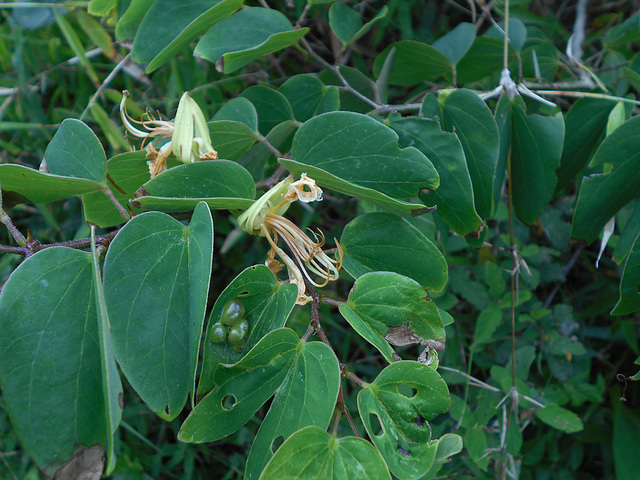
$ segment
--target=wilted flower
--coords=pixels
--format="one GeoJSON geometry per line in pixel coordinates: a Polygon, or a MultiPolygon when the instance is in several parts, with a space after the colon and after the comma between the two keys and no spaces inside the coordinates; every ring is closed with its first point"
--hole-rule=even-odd
{"type": "Polygon", "coordinates": [[[162,120],[157,120],[148,112],[141,121],[134,121],[126,112],[126,99],[129,93],[125,89],[120,106],[121,118],[128,132],[132,135],[143,140],[143,145],[151,138],[158,140],[165,138],[171,138],[171,142],[166,143],[158,149],[151,143],[147,144],[146,148],[150,173],[152,178],[166,169],[166,159],[173,152],[177,159],[185,163],[192,163],[199,160],[217,160],[217,153],[212,147],[208,127],[201,110],[193,99],[185,92],[180,100],[174,122],[162,120]],[[143,130],[134,126],[134,122],[140,125],[143,130]]]}
{"type": "Polygon", "coordinates": [[[250,234],[266,237],[271,246],[265,263],[276,275],[284,266],[275,258],[277,254],[287,268],[290,281],[298,286],[297,304],[303,305],[312,299],[306,294],[305,279],[311,284],[320,287],[326,286],[328,282],[338,278],[342,262],[342,251],[337,241],[337,259],[330,258],[322,249],[325,240],[322,232],[317,233],[313,232],[313,240],[303,233],[298,226],[283,216],[292,201],[299,200],[305,203],[322,200],[322,191],[307,174],[302,174],[301,179],[295,183],[291,177],[284,180],[267,192],[239,217],[239,227],[250,234]],[[293,255],[293,259],[276,244],[281,237],[293,255]],[[314,280],[309,272],[321,278],[319,281],[314,280]]]}

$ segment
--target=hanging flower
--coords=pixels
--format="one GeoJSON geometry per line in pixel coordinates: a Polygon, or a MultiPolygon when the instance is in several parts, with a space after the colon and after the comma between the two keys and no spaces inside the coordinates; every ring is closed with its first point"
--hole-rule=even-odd
{"type": "Polygon", "coordinates": [[[313,286],[322,287],[339,277],[343,254],[337,241],[337,259],[330,258],[322,249],[325,239],[321,231],[312,232],[313,239],[302,232],[298,226],[283,216],[292,202],[298,200],[306,203],[322,200],[322,191],[307,174],[302,174],[301,179],[295,182],[291,177],[284,180],[267,192],[239,217],[239,227],[250,234],[266,237],[271,247],[265,263],[276,276],[283,268],[283,264],[275,258],[277,254],[287,268],[290,282],[296,284],[298,288],[297,304],[304,305],[312,299],[306,294],[305,278],[313,286]],[[279,239],[283,240],[292,255],[293,259],[277,244],[279,239]],[[315,280],[311,274],[320,279],[315,280]]]}
{"type": "Polygon", "coordinates": [[[212,146],[208,127],[201,110],[193,99],[185,92],[180,100],[174,122],[156,119],[152,114],[146,113],[140,121],[133,120],[126,111],[126,102],[129,92],[125,90],[121,101],[120,108],[121,117],[128,133],[142,140],[142,145],[152,138],[157,141],[171,137],[171,141],[164,144],[158,149],[152,142],[148,143],[146,147],[149,169],[152,178],[166,169],[166,160],[172,152],[177,159],[185,163],[193,163],[199,160],[217,160],[217,153],[212,146]],[[134,123],[139,124],[142,129],[136,127],[134,123]]]}

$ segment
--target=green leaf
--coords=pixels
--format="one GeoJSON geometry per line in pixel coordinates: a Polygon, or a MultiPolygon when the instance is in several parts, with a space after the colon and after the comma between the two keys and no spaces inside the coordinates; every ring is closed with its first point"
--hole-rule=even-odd
{"type": "Polygon", "coordinates": [[[613,430],[612,447],[616,478],[619,479],[630,479],[637,475],[640,470],[640,459],[636,453],[636,447],[640,440],[639,436],[640,428],[640,417],[637,412],[626,407],[622,403],[616,401],[613,414],[613,430]]]}
{"type": "Polygon", "coordinates": [[[290,120],[294,120],[294,113],[290,104],[286,97],[280,92],[273,88],[261,85],[255,85],[243,91],[240,98],[248,99],[256,109],[258,117],[258,130],[265,135],[272,131],[275,127],[283,122],[290,120]]]}
{"type": "MultiPolygon", "coordinates": [[[[247,126],[251,131],[256,132],[258,129],[258,115],[256,110],[251,101],[243,97],[236,97],[226,102],[215,114],[213,118],[214,121],[220,121],[225,120],[239,122],[247,126]]],[[[224,159],[228,157],[220,157],[224,159]]],[[[212,124],[210,123],[210,129],[212,124]]]]}
{"type": "Polygon", "coordinates": [[[434,191],[420,195],[421,200],[429,207],[437,206],[437,212],[457,234],[464,235],[479,231],[482,225],[482,220],[476,212],[474,201],[474,191],[461,143],[455,134],[442,132],[438,121],[421,118],[405,117],[407,118],[393,118],[390,125],[399,136],[400,140],[400,146],[405,147],[410,145],[415,147],[428,157],[436,169],[440,178],[441,187],[434,191]]]}
{"type": "Polygon", "coordinates": [[[321,169],[291,160],[282,158],[278,161],[295,176],[299,176],[303,173],[307,174],[317,182],[320,186],[368,201],[398,215],[407,216],[424,213],[424,206],[420,204],[403,201],[392,198],[374,189],[362,187],[346,181],[321,169]]]}
{"type": "Polygon", "coordinates": [[[448,433],[438,439],[438,447],[436,455],[436,463],[444,463],[450,460],[450,457],[461,452],[463,447],[463,441],[460,435],[448,433]]]}
{"type": "Polygon", "coordinates": [[[297,162],[322,169],[345,181],[364,187],[374,189],[392,198],[404,198],[417,197],[422,188],[433,190],[439,186],[439,178],[437,172],[429,160],[418,150],[412,147],[402,149],[398,148],[398,136],[394,131],[370,117],[351,112],[331,112],[314,117],[301,126],[294,138],[291,157],[297,162]]]}
{"type": "Polygon", "coordinates": [[[100,85],[100,81],[95,70],[86,55],[85,50],[75,30],[68,21],[61,9],[53,8],[52,10],[57,24],[65,39],[75,54],[78,58],[79,62],[83,67],[85,72],[95,86],[100,85]]]}
{"type": "Polygon", "coordinates": [[[619,220],[618,222],[619,228],[622,227],[622,232],[617,242],[612,256],[619,266],[627,257],[627,256],[634,246],[640,234],[640,201],[637,201],[629,219],[621,226],[619,220]]]}
{"type": "Polygon", "coordinates": [[[277,10],[258,7],[249,7],[241,10],[235,14],[212,27],[202,38],[197,45],[194,53],[214,63],[222,59],[222,70],[227,74],[235,71],[254,60],[296,43],[303,36],[308,32],[309,28],[294,29],[286,16],[277,10]]]}
{"type": "Polygon", "coordinates": [[[104,297],[104,292],[99,257],[95,242],[95,227],[91,227],[91,236],[92,275],[95,288],[95,299],[100,347],[101,370],[103,382],[103,397],[105,401],[106,447],[107,463],[105,469],[105,475],[110,475],[116,465],[116,459],[114,451],[114,437],[120,422],[122,414],[122,402],[123,390],[115,360],[111,338],[111,330],[107,307],[104,297]]]}
{"type": "Polygon", "coordinates": [[[598,149],[590,165],[596,172],[584,178],[578,196],[572,227],[572,237],[583,239],[590,243],[596,239],[605,225],[616,213],[622,207],[634,198],[640,190],[640,117],[633,117],[607,136],[598,149]],[[598,173],[604,164],[611,164],[611,169],[605,173],[598,173]]]}
{"type": "Polygon", "coordinates": [[[500,142],[499,145],[499,153],[496,168],[496,173],[493,182],[493,193],[494,203],[496,208],[502,193],[507,170],[508,161],[511,149],[512,115],[511,102],[508,95],[501,95],[496,106],[494,117],[498,129],[500,142]]]}
{"type": "Polygon", "coordinates": [[[437,442],[431,442],[431,428],[428,421],[447,411],[450,404],[448,388],[445,382],[435,370],[428,366],[413,361],[402,361],[387,366],[378,376],[374,382],[358,394],[358,408],[361,418],[369,436],[381,454],[393,474],[401,480],[411,480],[420,478],[428,472],[436,459],[437,442]],[[379,422],[380,433],[373,422],[379,422]],[[401,387],[405,393],[400,393],[401,387]]]}
{"type": "Polygon", "coordinates": [[[245,124],[237,121],[223,120],[216,120],[207,124],[209,128],[214,147],[218,153],[218,158],[237,161],[256,143],[257,139],[256,131],[252,129],[245,124]]]}
{"type": "Polygon", "coordinates": [[[586,98],[577,100],[566,115],[565,120],[566,132],[560,166],[557,171],[558,181],[556,191],[564,188],[587,164],[601,140],[607,123],[608,116],[615,103],[608,100],[590,99],[586,98]]]}
{"type": "Polygon", "coordinates": [[[90,0],[88,8],[88,13],[92,15],[99,16],[107,16],[110,11],[117,6],[117,0],[90,0]]]}
{"type": "Polygon", "coordinates": [[[374,24],[386,16],[388,12],[387,6],[383,6],[373,19],[363,25],[360,17],[360,13],[343,3],[338,2],[333,4],[329,12],[329,23],[332,30],[336,36],[343,44],[343,48],[356,41],[368,32],[374,24]]]}
{"type": "Polygon", "coordinates": [[[9,410],[15,432],[38,465],[52,475],[72,454],[75,446],[105,445],[116,418],[109,413],[111,398],[105,399],[105,381],[115,388],[116,378],[103,379],[103,362],[112,362],[107,358],[102,358],[101,344],[106,338],[100,334],[96,305],[96,288],[92,274],[92,256],[88,253],[63,247],[53,247],[41,251],[28,258],[15,270],[4,286],[0,298],[0,379],[4,400],[9,410]]]}
{"type": "Polygon", "coordinates": [[[304,343],[299,349],[288,373],[276,394],[256,436],[247,460],[245,475],[246,480],[257,479],[265,466],[272,456],[272,444],[279,437],[285,439],[298,430],[311,425],[326,429],[333,414],[336,403],[340,382],[340,368],[336,357],[331,348],[320,342],[304,343]]]}
{"type": "Polygon", "coordinates": [[[444,349],[445,335],[444,327],[436,306],[427,296],[423,288],[414,280],[392,272],[373,272],[364,275],[357,279],[349,295],[347,302],[339,307],[341,313],[356,331],[379,350],[388,362],[394,362],[394,351],[389,344],[400,346],[416,343],[427,345],[428,340],[434,341],[429,345],[437,346],[439,350],[444,349]]]}
{"type": "MultiPolygon", "coordinates": [[[[368,77],[357,69],[342,65],[339,69],[341,74],[354,89],[365,97],[371,99],[375,99],[375,92],[376,84],[368,77]]],[[[346,90],[342,89],[340,92],[340,103],[342,110],[365,113],[371,111],[371,105],[362,100],[346,90]]],[[[319,79],[323,81],[326,85],[344,86],[342,81],[337,77],[333,71],[326,69],[319,74],[319,79]]]]}
{"type": "Polygon", "coordinates": [[[147,11],[149,11],[156,0],[131,0],[131,2],[118,21],[116,25],[115,32],[116,37],[120,42],[131,41],[135,38],[137,31],[147,11]]]}
{"type": "Polygon", "coordinates": [[[21,202],[28,201],[35,203],[46,203],[102,190],[103,185],[90,180],[47,174],[31,168],[12,164],[1,164],[0,169],[0,184],[4,193],[13,192],[25,198],[16,199],[21,202]]]}
{"type": "Polygon", "coordinates": [[[256,412],[274,393],[281,385],[291,366],[297,350],[301,344],[296,334],[291,329],[279,329],[271,332],[262,338],[238,363],[231,365],[222,365],[216,370],[215,379],[216,388],[201,400],[192,411],[182,425],[178,435],[180,441],[191,443],[200,443],[216,441],[233,433],[248,421],[256,412]]]}
{"type": "MultiPolygon", "coordinates": [[[[272,163],[271,161],[275,156],[273,151],[263,142],[259,142],[246,152],[238,162],[249,171],[250,171],[255,181],[264,180],[266,167],[272,163]]],[[[267,134],[266,139],[270,145],[282,152],[284,152],[290,149],[293,136],[299,126],[298,122],[294,120],[287,120],[277,125],[267,134]]]]}
{"type": "Polygon", "coordinates": [[[245,208],[254,201],[255,193],[255,187],[252,176],[241,166],[234,162],[225,160],[217,160],[185,164],[166,170],[143,185],[141,190],[136,194],[136,199],[132,204],[138,208],[147,209],[157,209],[165,211],[179,211],[193,209],[199,202],[204,201],[213,209],[224,209],[245,208]]]}
{"type": "Polygon", "coordinates": [[[555,189],[557,180],[555,171],[559,164],[562,151],[564,135],[564,122],[561,112],[555,116],[527,115],[522,108],[514,105],[512,109],[511,144],[511,158],[512,190],[514,209],[518,218],[527,224],[533,223],[551,199],[555,189]]]}
{"type": "Polygon", "coordinates": [[[94,132],[84,123],[75,119],[65,119],[46,149],[44,157],[48,172],[54,175],[85,179],[104,184],[106,176],[106,156],[103,148],[94,132]]]}
{"type": "Polygon", "coordinates": [[[376,212],[362,215],[353,220],[344,228],[340,243],[344,253],[344,267],[355,279],[370,271],[389,271],[398,273],[412,278],[425,288],[440,291],[446,284],[448,278],[446,261],[443,255],[428,238],[421,233],[418,229],[406,220],[389,213],[376,212]]]}
{"type": "Polygon", "coordinates": [[[427,44],[411,40],[403,40],[391,44],[376,57],[373,66],[373,73],[377,78],[380,74],[385,60],[391,49],[395,48],[395,59],[389,76],[388,83],[393,85],[408,86],[417,85],[430,80],[434,80],[451,70],[451,65],[445,55],[435,48],[427,44]]]}
{"type": "Polygon", "coordinates": [[[476,36],[476,30],[474,24],[463,22],[436,40],[432,46],[444,54],[450,63],[455,66],[471,47],[476,36]]]}
{"type": "Polygon", "coordinates": [[[291,107],[296,120],[304,122],[317,115],[332,111],[336,111],[340,109],[339,91],[335,86],[327,87],[315,76],[307,74],[302,74],[291,77],[281,86],[279,90],[286,98],[291,107]]]}
{"type": "Polygon", "coordinates": [[[576,414],[553,403],[547,403],[546,407],[536,410],[536,417],[546,424],[558,430],[568,433],[575,433],[583,430],[583,424],[581,419],[576,414]]]}
{"type": "Polygon", "coordinates": [[[469,90],[461,89],[453,92],[445,98],[441,108],[443,126],[444,130],[455,133],[458,137],[463,148],[469,173],[471,177],[476,210],[481,217],[486,220],[490,219],[499,201],[499,196],[495,196],[493,190],[493,182],[497,175],[500,140],[497,125],[490,110],[477,94],[469,90]]]}
{"type": "Polygon", "coordinates": [[[163,213],[153,212],[137,215],[121,229],[111,244],[106,257],[104,269],[105,296],[111,319],[114,351],[123,372],[133,387],[150,408],[162,418],[171,420],[179,414],[194,383],[197,354],[204,318],[213,252],[213,226],[209,209],[204,203],[196,207],[189,228],[163,213]]]}
{"type": "Polygon", "coordinates": [[[476,349],[483,344],[490,343],[494,333],[502,321],[502,308],[496,304],[492,304],[480,313],[477,320],[474,335],[474,340],[473,344],[476,349]]]}
{"type": "MultiPolygon", "coordinates": [[[[471,47],[461,60],[457,64],[457,82],[462,85],[480,80],[486,77],[499,73],[503,66],[503,42],[498,39],[486,37],[476,37],[471,47]]],[[[515,52],[511,46],[509,46],[509,61],[515,60],[515,52]]]]}
{"type": "Polygon", "coordinates": [[[245,317],[249,324],[249,330],[245,352],[252,348],[263,337],[271,331],[283,327],[295,304],[297,297],[297,288],[294,284],[281,285],[271,271],[265,265],[256,265],[246,269],[237,276],[218,297],[208,320],[203,351],[203,365],[198,387],[198,394],[204,394],[210,391],[214,386],[213,379],[216,368],[221,363],[232,363],[240,360],[241,354],[237,352],[226,343],[219,343],[215,344],[208,340],[210,330],[220,317],[224,306],[230,299],[237,298],[243,302],[246,311],[245,317]]]}
{"type": "Polygon", "coordinates": [[[625,315],[640,311],[640,235],[636,240],[624,263],[624,267],[620,284],[620,296],[618,301],[611,313],[613,315],[625,315]]]}
{"type": "MultiPolygon", "coordinates": [[[[522,21],[516,18],[511,18],[509,21],[509,45],[517,52],[521,51],[527,37],[527,31],[526,27],[522,21]]],[[[504,42],[505,35],[504,31],[505,23],[501,21],[499,29],[496,25],[492,25],[485,34],[486,37],[498,39],[501,43],[504,42]]]]}
{"type": "MultiPolygon", "coordinates": [[[[146,151],[139,151],[123,153],[108,160],[107,167],[109,176],[114,183],[127,194],[122,193],[110,182],[106,183],[118,201],[126,208],[129,204],[129,199],[134,197],[135,191],[150,178],[149,171],[146,161],[146,151]]],[[[102,192],[93,192],[82,196],[85,221],[103,228],[119,225],[125,222],[120,213],[111,200],[102,192]]]]}
{"type": "Polygon", "coordinates": [[[154,71],[178,53],[191,42],[204,33],[213,25],[229,16],[243,6],[243,0],[193,0],[177,2],[170,0],[157,0],[149,9],[137,30],[131,53],[133,59],[138,63],[150,62],[146,69],[147,74],[154,71]]]}
{"type": "Polygon", "coordinates": [[[300,430],[290,437],[285,442],[278,450],[261,475],[259,480],[275,480],[301,478],[312,480],[354,480],[358,479],[379,480],[391,480],[390,475],[384,461],[377,450],[368,442],[362,438],[352,437],[336,438],[317,426],[310,426],[300,430]]]}

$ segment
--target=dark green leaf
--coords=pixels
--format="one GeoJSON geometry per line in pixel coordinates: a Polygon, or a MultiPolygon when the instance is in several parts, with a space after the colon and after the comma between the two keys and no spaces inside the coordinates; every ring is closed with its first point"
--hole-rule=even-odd
{"type": "MultiPolygon", "coordinates": [[[[224,120],[216,120],[208,123],[213,145],[217,152],[220,159],[224,159],[238,161],[257,141],[257,133],[244,123],[236,121],[224,120]]],[[[250,104],[246,99],[237,98],[236,100],[243,100],[250,104]]],[[[257,117],[255,124],[257,126],[257,117]]]]}
{"type": "Polygon", "coordinates": [[[301,478],[312,480],[391,480],[389,472],[380,454],[372,445],[362,438],[350,437],[336,438],[317,426],[309,426],[295,433],[280,447],[261,475],[259,480],[275,480],[301,478]]]}
{"type": "Polygon", "coordinates": [[[356,331],[379,350],[390,363],[394,361],[394,351],[389,344],[400,346],[416,343],[427,344],[430,339],[433,348],[443,349],[445,340],[444,327],[436,306],[427,296],[423,288],[416,282],[404,276],[389,272],[373,272],[364,275],[356,281],[346,303],[340,306],[340,312],[356,331]]]}
{"type": "Polygon", "coordinates": [[[474,25],[466,22],[462,22],[434,42],[432,46],[444,54],[452,65],[456,65],[471,47],[474,41],[476,34],[476,30],[474,25]]]}
{"type": "MultiPolygon", "coordinates": [[[[503,66],[503,41],[494,38],[484,37],[476,37],[475,41],[467,53],[457,64],[457,82],[462,85],[476,81],[500,72],[503,66]]],[[[509,48],[509,57],[510,61],[515,59],[515,53],[511,45],[509,48]]]]}
{"type": "Polygon", "coordinates": [[[104,184],[106,173],[106,156],[103,148],[94,132],[84,123],[75,119],[65,119],[47,147],[44,158],[48,172],[54,175],[85,179],[104,184]]]}
{"type": "Polygon", "coordinates": [[[383,6],[373,19],[363,25],[360,17],[360,13],[343,3],[338,2],[333,4],[329,12],[329,24],[335,35],[342,43],[344,47],[356,41],[369,31],[375,23],[385,17],[388,11],[387,6],[383,6]]]}
{"type": "Polygon", "coordinates": [[[583,430],[583,424],[580,418],[576,414],[553,403],[549,403],[543,408],[537,410],[536,417],[548,425],[558,430],[568,433],[574,433],[583,430]]]}
{"type": "Polygon", "coordinates": [[[392,198],[404,198],[417,197],[423,187],[432,190],[439,186],[439,178],[437,172],[429,160],[418,150],[412,147],[402,149],[398,148],[398,136],[394,131],[370,117],[350,112],[331,112],[313,118],[302,125],[293,139],[292,158],[297,162],[322,169],[345,181],[376,190],[392,198]]]}
{"type": "Polygon", "coordinates": [[[189,228],[163,213],[153,212],[137,215],[123,227],[113,241],[106,256],[104,271],[105,297],[111,318],[114,350],[122,370],[132,386],[153,411],[163,418],[171,420],[179,414],[194,383],[197,354],[204,318],[213,252],[213,226],[209,209],[205,204],[199,204],[195,210],[189,228]]]}
{"type": "Polygon", "coordinates": [[[615,471],[617,479],[631,479],[639,473],[640,469],[640,459],[635,452],[640,438],[640,417],[637,411],[627,408],[620,402],[614,406],[613,425],[613,433],[612,446],[615,471]]]}
{"type": "Polygon", "coordinates": [[[299,349],[288,373],[276,394],[256,436],[247,460],[245,475],[246,480],[257,479],[265,466],[272,456],[272,444],[280,436],[285,439],[298,430],[311,425],[326,429],[334,411],[340,383],[340,368],[336,357],[331,348],[320,342],[304,343],[299,349]]]}
{"type": "Polygon", "coordinates": [[[142,21],[146,13],[151,7],[156,0],[132,0],[131,2],[119,19],[116,25],[115,32],[117,40],[122,42],[127,41],[131,41],[134,39],[140,24],[142,21]]]}
{"type": "Polygon", "coordinates": [[[335,87],[327,87],[315,76],[307,74],[302,74],[291,77],[281,86],[279,90],[287,99],[293,111],[296,120],[303,122],[318,114],[339,110],[340,106],[339,95],[339,90],[335,87]]]}
{"type": "Polygon", "coordinates": [[[441,186],[437,190],[421,195],[421,199],[429,208],[437,204],[438,213],[458,235],[465,235],[480,230],[483,221],[476,212],[474,204],[474,191],[465,159],[465,155],[459,140],[455,134],[441,132],[439,121],[416,117],[392,119],[390,125],[399,136],[401,147],[414,146],[429,158],[436,169],[440,178],[441,186]]]}
{"type": "Polygon", "coordinates": [[[605,225],[616,213],[622,207],[634,198],[640,190],[640,117],[633,117],[607,136],[596,152],[590,166],[601,171],[604,164],[609,164],[613,167],[606,173],[594,173],[583,180],[576,205],[572,228],[572,237],[583,239],[590,243],[595,240],[605,225]]]}
{"type": "Polygon", "coordinates": [[[340,243],[345,255],[344,268],[355,278],[372,271],[392,271],[412,278],[424,287],[440,292],[447,282],[447,264],[443,255],[428,238],[406,220],[392,214],[379,212],[360,215],[344,228],[340,243]]]}
{"type": "Polygon", "coordinates": [[[437,442],[431,442],[431,428],[428,421],[447,411],[450,403],[447,385],[437,372],[430,367],[416,362],[402,361],[387,366],[370,386],[360,391],[358,395],[358,410],[369,436],[382,455],[393,474],[402,480],[411,480],[420,478],[428,472],[436,459],[437,442]],[[406,395],[399,392],[400,386],[410,387],[414,393],[406,395]],[[377,435],[371,422],[378,421],[383,430],[377,435]]]}
{"type": "Polygon", "coordinates": [[[21,441],[39,466],[52,474],[74,452],[74,446],[105,445],[112,426],[105,395],[102,362],[110,359],[101,359],[101,337],[99,332],[91,254],[63,247],[53,247],[37,253],[23,262],[4,285],[0,299],[0,379],[4,399],[11,414],[13,426],[21,441]]]}
{"type": "MultiPolygon", "coordinates": [[[[297,297],[297,287],[291,284],[287,285],[280,285],[273,273],[265,265],[256,265],[246,269],[235,278],[219,296],[213,308],[206,327],[206,339],[214,324],[220,319],[224,305],[232,298],[238,298],[245,306],[245,317],[248,321],[250,330],[247,336],[247,344],[243,351],[248,351],[265,335],[272,330],[283,327],[293,308],[297,297]]],[[[198,387],[198,394],[205,394],[213,388],[213,376],[219,363],[232,363],[238,361],[242,355],[225,343],[215,344],[207,340],[204,344],[202,371],[198,387]]]]}
{"type": "Polygon", "coordinates": [[[222,365],[217,369],[214,381],[217,387],[199,402],[189,415],[182,425],[178,437],[180,441],[194,443],[212,442],[230,435],[247,422],[281,385],[291,366],[300,342],[297,335],[290,329],[279,329],[271,332],[262,338],[258,344],[244,357],[238,363],[231,365],[222,365]]]}
{"type": "Polygon", "coordinates": [[[625,261],[622,276],[620,283],[620,297],[616,305],[611,313],[614,315],[625,315],[634,313],[640,311],[640,238],[638,236],[625,261]]]}
{"type": "Polygon", "coordinates": [[[395,48],[395,57],[388,83],[393,85],[410,86],[420,84],[425,81],[434,80],[451,70],[451,65],[445,55],[435,48],[427,44],[411,40],[403,40],[390,45],[376,57],[373,67],[374,76],[379,77],[385,60],[391,49],[395,48]]]}
{"type": "Polygon", "coordinates": [[[241,10],[235,14],[213,26],[202,38],[196,47],[195,54],[215,63],[222,58],[224,73],[230,73],[237,70],[251,61],[296,43],[310,29],[306,28],[294,29],[286,16],[277,10],[258,7],[249,7],[241,10]]]}
{"type": "MultiPolygon", "coordinates": [[[[527,30],[522,21],[516,18],[511,18],[509,21],[509,34],[508,34],[510,46],[514,48],[516,52],[520,52],[527,38],[527,30]]],[[[494,38],[500,40],[501,43],[504,42],[505,34],[504,30],[505,26],[505,22],[500,22],[500,29],[496,25],[492,25],[485,34],[486,37],[494,38]]]]}
{"type": "MultiPolygon", "coordinates": [[[[256,110],[251,101],[243,97],[236,97],[226,102],[215,114],[213,118],[214,121],[228,120],[242,123],[247,126],[250,130],[254,132],[258,130],[258,115],[256,110]]],[[[224,159],[228,157],[220,157],[224,159]]],[[[212,124],[210,123],[210,129],[212,124]]]]}
{"type": "MultiPolygon", "coordinates": [[[[238,162],[247,169],[252,175],[255,181],[259,181],[265,179],[265,168],[275,156],[273,151],[264,142],[259,142],[246,152],[238,162]]],[[[293,136],[300,124],[294,120],[287,120],[277,125],[267,134],[266,139],[270,145],[284,153],[290,149],[293,136]]]]}
{"type": "Polygon", "coordinates": [[[264,136],[271,132],[277,125],[289,120],[294,120],[294,114],[292,108],[287,99],[281,92],[270,87],[259,85],[255,85],[243,91],[241,97],[249,100],[254,106],[257,112],[258,118],[258,129],[264,136]]]}

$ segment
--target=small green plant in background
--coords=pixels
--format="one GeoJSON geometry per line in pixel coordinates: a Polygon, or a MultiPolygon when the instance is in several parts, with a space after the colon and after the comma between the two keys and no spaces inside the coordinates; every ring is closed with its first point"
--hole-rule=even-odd
{"type": "Polygon", "coordinates": [[[2,163],[0,167],[3,287],[0,296],[0,470],[2,478],[326,478],[474,478],[634,478],[636,467],[637,424],[638,274],[640,124],[636,116],[640,69],[635,50],[640,34],[633,1],[621,8],[612,2],[541,5],[537,2],[328,1],[324,0],[175,2],[167,0],[94,1],[47,4],[5,3],[0,10],[7,20],[0,29],[2,163]]]}

